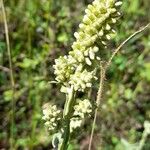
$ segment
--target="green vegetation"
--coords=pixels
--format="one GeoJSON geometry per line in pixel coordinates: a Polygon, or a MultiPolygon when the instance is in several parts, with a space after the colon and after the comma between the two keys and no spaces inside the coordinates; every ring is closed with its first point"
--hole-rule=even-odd
{"type": "MultiPolygon", "coordinates": [[[[65,99],[64,95],[59,92],[59,85],[49,83],[55,79],[53,67],[54,60],[60,56],[68,53],[74,40],[73,33],[76,31],[84,13],[83,12],[90,1],[68,0],[34,0],[11,0],[9,1],[4,1],[6,11],[9,30],[10,44],[15,84],[15,92],[14,97],[15,103],[13,109],[15,110],[14,121],[14,125],[12,126],[12,103],[13,93],[9,76],[10,75],[9,62],[5,37],[4,22],[1,8],[0,11],[0,149],[10,149],[10,143],[13,142],[13,149],[52,149],[51,143],[52,137],[48,134],[47,130],[44,126],[44,121],[42,121],[42,106],[48,102],[54,103],[62,109],[65,99]],[[11,131],[13,126],[13,136],[12,138],[11,131]]],[[[103,150],[124,150],[126,146],[135,147],[140,140],[143,134],[145,120],[150,120],[150,43],[150,30],[146,30],[144,36],[139,35],[131,40],[128,45],[121,50],[115,58],[112,65],[108,71],[106,77],[103,99],[100,110],[97,117],[97,123],[93,141],[92,150],[102,149],[103,150]]],[[[123,2],[121,20],[117,27],[117,36],[111,41],[109,46],[110,52],[120,44],[124,40],[142,26],[147,24],[150,20],[150,8],[148,0],[128,0],[123,2]]],[[[87,150],[93,118],[92,117],[85,121],[84,126],[74,134],[68,150],[82,149],[80,150],[87,150]]],[[[91,99],[95,100],[98,87],[98,82],[94,82],[97,86],[91,90],[91,99]]],[[[149,139],[146,139],[143,149],[148,150],[150,149],[149,139]]],[[[104,57],[108,58],[111,53],[104,53],[104,57]]],[[[81,92],[78,97],[84,97],[81,92]]]]}

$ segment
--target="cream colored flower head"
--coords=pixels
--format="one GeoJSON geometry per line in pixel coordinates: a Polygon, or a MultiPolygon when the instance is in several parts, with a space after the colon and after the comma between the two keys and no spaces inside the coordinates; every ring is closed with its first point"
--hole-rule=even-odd
{"type": "Polygon", "coordinates": [[[57,128],[58,124],[58,121],[61,120],[61,111],[57,109],[56,105],[51,105],[50,103],[46,103],[45,105],[44,103],[43,110],[43,115],[42,119],[45,121],[45,125],[48,129],[49,131],[53,131],[57,128]]]}
{"type": "Polygon", "coordinates": [[[99,61],[101,56],[99,53],[99,46],[102,50],[106,47],[107,43],[115,32],[114,27],[120,15],[119,11],[118,11],[120,6],[122,5],[122,1],[112,0],[94,0],[92,4],[88,5],[87,9],[85,11],[85,15],[82,22],[79,26],[79,28],[78,32],[75,32],[74,35],[76,40],[72,45],[72,49],[69,53],[68,55],[62,57],[62,56],[55,60],[55,64],[54,67],[55,71],[54,72],[56,76],[56,81],[62,84],[63,87],[70,87],[73,85],[75,90],[78,91],[85,91],[85,89],[91,87],[93,79],[95,79],[95,74],[93,73],[94,67],[94,63],[97,59],[99,61]],[[98,46],[97,43],[101,43],[98,46]]]}

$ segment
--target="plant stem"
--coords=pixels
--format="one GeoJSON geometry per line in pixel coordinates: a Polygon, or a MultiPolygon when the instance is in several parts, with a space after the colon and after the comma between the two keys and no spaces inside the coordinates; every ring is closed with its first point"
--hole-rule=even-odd
{"type": "Polygon", "coordinates": [[[12,111],[11,116],[11,120],[10,135],[10,148],[11,150],[13,149],[14,133],[14,126],[15,122],[14,124],[15,107],[15,100],[14,96],[15,92],[15,85],[14,76],[12,64],[11,52],[9,38],[9,34],[7,22],[7,18],[6,16],[4,4],[3,0],[0,0],[0,5],[2,9],[2,14],[4,21],[5,34],[6,40],[7,50],[9,63],[10,77],[11,84],[11,88],[13,92],[11,104],[11,109],[12,111]]]}
{"type": "Polygon", "coordinates": [[[73,107],[75,103],[75,93],[73,88],[72,86],[67,96],[68,99],[65,104],[64,113],[63,115],[64,123],[63,131],[62,140],[59,146],[58,145],[58,150],[67,150],[70,137],[70,120],[72,116],[73,112],[73,107]]]}
{"type": "Polygon", "coordinates": [[[102,62],[100,62],[100,80],[99,89],[97,95],[97,99],[96,104],[97,102],[97,108],[95,110],[94,118],[92,126],[91,134],[90,139],[88,150],[91,150],[92,143],[93,139],[93,135],[94,133],[95,127],[97,116],[98,111],[102,97],[103,87],[105,78],[105,74],[106,70],[104,66],[103,67],[102,62]]]}
{"type": "Polygon", "coordinates": [[[141,26],[141,30],[140,28],[139,30],[135,32],[131,35],[117,47],[114,51],[107,63],[106,68],[108,68],[110,66],[113,59],[116,55],[122,48],[124,46],[133,38],[137,35],[146,30],[150,25],[150,24],[149,22],[146,26],[142,27],[141,26]]]}

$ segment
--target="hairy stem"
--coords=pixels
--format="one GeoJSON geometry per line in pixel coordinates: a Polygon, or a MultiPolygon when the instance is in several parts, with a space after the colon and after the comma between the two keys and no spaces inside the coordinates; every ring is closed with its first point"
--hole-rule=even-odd
{"type": "Polygon", "coordinates": [[[100,80],[99,89],[97,95],[96,104],[97,102],[97,108],[95,110],[94,118],[92,126],[90,140],[88,150],[92,150],[91,149],[93,138],[95,127],[97,116],[98,111],[100,103],[102,98],[103,88],[105,77],[106,72],[109,67],[111,64],[113,59],[121,49],[124,45],[125,45],[133,38],[137,35],[146,30],[150,25],[150,23],[148,24],[137,31],[135,32],[124,41],[118,46],[119,47],[115,49],[111,56],[109,60],[107,61],[105,66],[103,66],[101,62],[100,66],[101,70],[100,76],[100,80]]]}
{"type": "Polygon", "coordinates": [[[99,89],[97,95],[97,99],[96,104],[97,102],[97,108],[95,110],[94,118],[92,126],[91,134],[90,139],[88,150],[91,150],[92,143],[93,139],[93,135],[94,133],[95,127],[97,116],[98,111],[102,97],[103,88],[105,77],[105,71],[106,71],[104,66],[103,65],[101,61],[100,63],[100,80],[99,89]]]}
{"type": "Polygon", "coordinates": [[[148,24],[137,31],[135,32],[131,35],[124,41],[117,47],[119,48],[116,48],[108,61],[106,67],[106,69],[110,66],[113,59],[116,55],[122,48],[124,46],[133,38],[137,35],[146,30],[150,25],[150,23],[148,23],[148,24]]]}
{"type": "Polygon", "coordinates": [[[13,70],[12,63],[11,52],[9,38],[9,34],[7,22],[7,18],[6,16],[4,4],[3,0],[0,0],[0,5],[2,9],[2,14],[4,21],[5,34],[6,40],[7,49],[9,64],[10,74],[11,88],[13,92],[11,104],[12,109],[11,107],[11,111],[12,110],[11,116],[11,120],[10,135],[10,149],[13,149],[14,133],[14,121],[15,105],[15,101],[14,97],[15,91],[15,84],[13,70]]]}
{"type": "Polygon", "coordinates": [[[64,113],[63,115],[64,123],[63,131],[62,140],[59,146],[58,145],[58,150],[67,150],[70,137],[70,120],[72,116],[73,111],[73,107],[75,103],[75,93],[73,88],[72,86],[67,96],[68,99],[65,104],[64,113]]]}

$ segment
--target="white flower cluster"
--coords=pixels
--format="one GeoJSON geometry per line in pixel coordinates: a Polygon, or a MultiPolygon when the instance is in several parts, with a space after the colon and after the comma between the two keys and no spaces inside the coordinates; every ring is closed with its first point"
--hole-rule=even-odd
{"type": "Polygon", "coordinates": [[[53,66],[55,70],[54,69],[54,73],[58,76],[56,76],[56,80],[59,82],[65,83],[70,77],[70,76],[74,71],[75,70],[74,65],[73,58],[66,56],[62,57],[61,55],[58,60],[57,58],[55,61],[55,65],[53,66]]]}
{"type": "Polygon", "coordinates": [[[52,132],[53,131],[58,127],[58,123],[61,119],[61,111],[57,109],[56,105],[51,105],[50,103],[46,103],[45,105],[44,103],[43,110],[43,115],[42,119],[45,121],[45,125],[48,129],[48,130],[52,132]]]}
{"type": "Polygon", "coordinates": [[[111,0],[94,0],[92,4],[88,5],[88,7],[85,11],[86,14],[85,15],[83,19],[83,23],[80,24],[79,27],[80,28],[78,33],[76,32],[75,31],[74,35],[76,38],[76,42],[74,42],[72,46],[73,50],[79,50],[86,51],[87,49],[88,48],[95,44],[96,40],[100,38],[102,40],[100,40],[103,45],[105,45],[105,41],[110,40],[111,38],[111,33],[113,33],[115,32],[113,28],[112,30],[113,23],[114,25],[117,21],[119,15],[120,17],[120,13],[116,10],[122,5],[122,2],[121,1],[111,0]]]}
{"type": "Polygon", "coordinates": [[[94,73],[92,70],[92,65],[94,61],[94,60],[98,59],[99,60],[100,58],[97,53],[98,53],[99,49],[96,45],[95,47],[97,41],[102,43],[100,44],[105,47],[107,41],[111,39],[111,35],[116,31],[112,28],[115,23],[116,23],[118,18],[120,14],[117,9],[121,6],[122,2],[114,0],[94,0],[92,4],[88,5],[88,7],[85,11],[85,15],[83,19],[83,21],[79,26],[79,31],[74,33],[76,40],[73,44],[72,47],[72,51],[69,52],[69,55],[62,57],[62,56],[55,60],[55,64],[54,67],[55,71],[56,79],[58,82],[63,84],[63,86],[69,87],[72,85],[74,86],[75,90],[82,91],[84,91],[86,87],[91,87],[92,81],[95,77],[94,73]],[[80,65],[80,70],[79,68],[80,65]]]}
{"type": "Polygon", "coordinates": [[[89,73],[86,69],[82,71],[81,69],[81,71],[77,69],[77,71],[73,74],[70,76],[70,79],[69,84],[70,84],[74,86],[74,90],[77,91],[77,90],[80,91],[84,91],[86,87],[90,87],[92,86],[91,81],[93,78],[95,73],[93,72],[95,71],[90,72],[89,73]]]}
{"type": "Polygon", "coordinates": [[[92,106],[89,100],[87,99],[82,100],[78,99],[77,102],[77,103],[74,107],[74,111],[73,118],[71,118],[70,127],[71,132],[78,127],[80,127],[83,122],[84,118],[88,116],[92,111],[92,106]]]}
{"type": "Polygon", "coordinates": [[[87,99],[83,99],[85,100],[77,100],[77,105],[74,106],[74,111],[75,109],[74,114],[74,116],[79,116],[80,118],[84,118],[85,116],[86,115],[91,113],[92,111],[92,106],[89,100],[87,99]]]}

